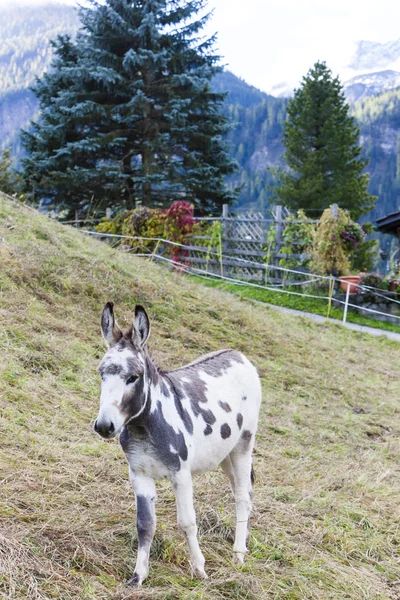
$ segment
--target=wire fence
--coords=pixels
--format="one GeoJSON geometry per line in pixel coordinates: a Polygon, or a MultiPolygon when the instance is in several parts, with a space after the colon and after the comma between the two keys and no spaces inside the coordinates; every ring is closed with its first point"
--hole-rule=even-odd
{"type": "Polygon", "coordinates": [[[269,270],[280,271],[282,278],[279,284],[269,284],[267,276],[265,283],[250,281],[209,270],[208,265],[212,260],[212,256],[241,263],[245,268],[248,259],[217,252],[206,248],[202,249],[204,256],[204,267],[194,265],[186,260],[185,252],[189,252],[192,246],[161,238],[156,238],[110,234],[87,230],[82,230],[85,234],[105,240],[115,246],[119,246],[124,241],[129,241],[129,247],[123,246],[124,250],[142,258],[147,258],[165,265],[179,272],[205,279],[228,283],[237,286],[250,288],[326,302],[326,316],[330,316],[333,305],[343,309],[343,323],[347,321],[349,308],[365,316],[387,321],[400,326],[400,299],[398,294],[384,291],[378,288],[347,282],[333,276],[326,276],[308,272],[304,272],[266,263],[261,265],[267,274],[269,270]],[[361,305],[353,301],[355,297],[369,298],[369,305],[361,305]],[[152,242],[152,248],[145,248],[148,242],[152,242]],[[345,289],[340,294],[340,287],[345,289]]]}
{"type": "MultiPolygon", "coordinates": [[[[299,259],[306,260],[306,254],[282,254],[284,229],[288,223],[304,223],[302,219],[293,219],[288,210],[279,205],[265,213],[249,210],[232,213],[229,206],[224,204],[220,216],[195,217],[195,223],[206,225],[204,232],[191,237],[191,246],[185,246],[185,262],[201,269],[206,265],[208,271],[216,273],[220,272],[230,277],[265,283],[265,278],[274,283],[280,284],[280,271],[273,267],[278,267],[281,259],[299,259]],[[220,245],[223,251],[215,258],[209,259],[217,253],[210,253],[210,246],[213,242],[213,235],[210,231],[215,223],[219,225],[218,233],[220,245]],[[264,259],[268,251],[270,268],[266,271],[264,259]],[[203,253],[206,246],[208,253],[206,259],[203,253]]],[[[84,228],[86,221],[79,220],[76,214],[76,219],[64,223],[84,228]]],[[[87,219],[88,227],[93,227],[95,220],[87,219]]],[[[309,221],[315,224],[319,221],[309,221]]],[[[290,282],[295,284],[296,280],[290,282]]]]}
{"type": "MultiPolygon", "coordinates": [[[[184,252],[188,252],[193,247],[161,238],[146,238],[138,236],[128,236],[112,234],[82,229],[85,234],[105,240],[115,245],[120,245],[122,240],[128,240],[137,243],[136,247],[131,247],[127,250],[134,253],[138,256],[169,265],[171,269],[201,278],[223,281],[233,285],[254,288],[287,295],[319,300],[327,302],[327,314],[328,318],[333,304],[343,307],[343,322],[346,322],[349,308],[360,313],[375,318],[387,320],[400,327],[400,298],[398,293],[383,292],[380,288],[351,283],[344,284],[346,292],[342,297],[337,292],[339,286],[343,284],[342,279],[331,276],[326,276],[290,269],[274,264],[264,263],[260,265],[267,273],[272,270],[281,272],[283,276],[281,282],[270,285],[266,283],[258,283],[213,272],[207,269],[213,255],[219,259],[232,260],[243,265],[250,264],[254,267],[254,262],[242,257],[224,253],[216,252],[208,248],[195,248],[205,253],[205,269],[189,264],[185,257],[171,258],[167,256],[165,250],[170,247],[178,248],[184,252]],[[388,308],[387,312],[368,306],[357,304],[351,301],[352,287],[356,289],[357,295],[371,295],[373,304],[385,304],[388,308]],[[139,248],[143,248],[146,242],[152,242],[155,248],[146,252],[138,252],[139,248]],[[301,281],[292,281],[288,278],[294,275],[301,281]],[[308,293],[308,286],[313,292],[317,289],[318,293],[308,293]]],[[[267,223],[284,223],[282,216],[275,214],[273,219],[261,219],[267,223]]],[[[253,217],[239,217],[239,221],[254,222],[253,217]]],[[[3,195],[16,203],[16,198],[3,194],[3,195]]],[[[27,209],[37,211],[32,207],[25,205],[27,209]]],[[[85,219],[82,224],[91,222],[85,219]]],[[[71,221],[71,225],[78,222],[71,221]]],[[[211,220],[217,220],[214,216],[211,220]]]]}

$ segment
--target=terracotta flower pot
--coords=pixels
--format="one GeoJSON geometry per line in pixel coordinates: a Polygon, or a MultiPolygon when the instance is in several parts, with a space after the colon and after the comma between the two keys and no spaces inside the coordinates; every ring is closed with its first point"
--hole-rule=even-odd
{"type": "Polygon", "coordinates": [[[357,285],[361,284],[360,283],[361,278],[360,275],[352,275],[348,276],[343,276],[339,278],[340,280],[340,286],[342,290],[346,293],[347,293],[347,288],[350,287],[350,294],[355,294],[359,291],[357,285]]]}

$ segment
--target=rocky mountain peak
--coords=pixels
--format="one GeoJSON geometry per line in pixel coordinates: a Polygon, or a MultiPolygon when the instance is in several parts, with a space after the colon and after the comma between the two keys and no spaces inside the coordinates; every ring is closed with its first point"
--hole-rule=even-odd
{"type": "Polygon", "coordinates": [[[355,76],[343,84],[347,100],[351,103],[361,100],[367,97],[376,95],[386,91],[400,87],[400,71],[386,70],[377,72],[363,74],[355,76]]]}

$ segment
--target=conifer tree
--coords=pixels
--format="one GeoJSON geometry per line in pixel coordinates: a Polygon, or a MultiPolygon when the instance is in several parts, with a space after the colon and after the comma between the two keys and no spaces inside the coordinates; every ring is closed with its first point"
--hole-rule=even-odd
{"type": "Polygon", "coordinates": [[[317,62],[303,79],[302,84],[288,104],[287,111],[287,119],[284,126],[284,137],[285,157],[289,170],[280,172],[280,180],[281,186],[276,188],[276,193],[283,204],[296,210],[301,208],[307,211],[313,216],[318,217],[318,213],[334,203],[350,211],[352,218],[357,219],[372,208],[376,199],[368,193],[369,175],[363,172],[368,162],[361,158],[362,149],[359,144],[359,129],[349,111],[339,79],[334,77],[324,62],[317,62]]]}
{"type": "Polygon", "coordinates": [[[228,129],[228,121],[221,111],[225,95],[211,91],[210,81],[219,70],[218,57],[213,54],[214,38],[204,40],[200,35],[209,15],[202,16],[207,0],[106,0],[103,4],[92,0],[90,8],[80,8],[82,27],[74,44],[69,38],[59,38],[55,45],[55,60],[52,68],[36,85],[34,90],[41,103],[41,121],[22,137],[29,156],[23,161],[23,175],[34,189],[37,198],[48,198],[57,206],[72,209],[90,207],[101,211],[110,206],[132,208],[137,204],[165,206],[178,199],[190,201],[198,208],[213,210],[235,196],[225,188],[224,177],[235,170],[235,163],[229,156],[223,138],[228,129]]]}

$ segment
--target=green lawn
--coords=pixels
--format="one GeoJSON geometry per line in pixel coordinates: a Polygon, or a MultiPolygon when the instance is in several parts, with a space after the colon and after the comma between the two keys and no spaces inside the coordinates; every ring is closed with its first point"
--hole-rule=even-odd
{"type": "MultiPolygon", "coordinates": [[[[209,287],[225,290],[235,294],[243,298],[247,298],[270,304],[312,313],[324,316],[328,316],[328,301],[324,299],[309,298],[305,296],[288,294],[283,292],[255,287],[235,284],[219,280],[194,277],[194,279],[209,287]]],[[[347,321],[353,323],[400,333],[400,326],[359,315],[356,310],[350,308],[347,315],[347,321]]],[[[343,321],[343,309],[335,307],[333,303],[328,317],[343,321]]]]}

